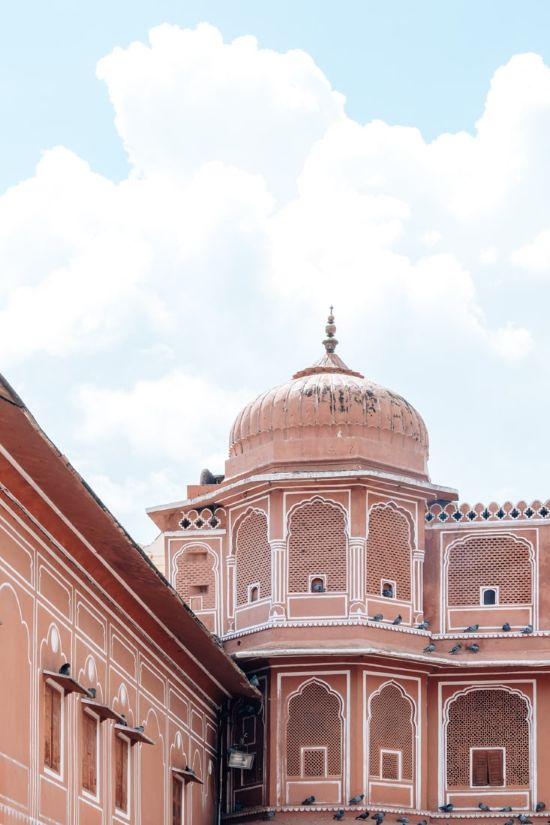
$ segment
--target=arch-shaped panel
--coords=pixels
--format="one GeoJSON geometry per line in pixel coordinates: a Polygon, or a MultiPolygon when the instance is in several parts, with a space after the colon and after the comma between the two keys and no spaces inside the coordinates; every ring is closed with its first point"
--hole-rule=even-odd
{"type": "Polygon", "coordinates": [[[300,686],[299,690],[290,696],[288,703],[286,730],[286,756],[285,763],[287,778],[341,778],[343,774],[343,718],[341,697],[326,684],[317,679],[312,679],[300,686]]]}
{"type": "Polygon", "coordinates": [[[447,788],[473,787],[471,749],[504,749],[503,761],[505,784],[520,787],[530,787],[532,756],[530,749],[532,718],[532,706],[528,697],[520,691],[503,686],[485,686],[468,688],[455,694],[446,701],[444,715],[445,774],[447,788]]]}
{"type": "Polygon", "coordinates": [[[181,548],[173,559],[173,583],[177,591],[194,611],[214,610],[217,605],[217,586],[218,558],[210,546],[204,543],[194,543],[181,548]]]}
{"type": "Polygon", "coordinates": [[[252,600],[264,599],[271,596],[271,551],[269,539],[267,515],[264,511],[253,508],[249,508],[237,525],[235,532],[236,584],[236,601],[237,607],[246,604],[252,600]],[[257,598],[251,599],[251,586],[258,586],[257,598]]]}
{"type": "Polygon", "coordinates": [[[385,780],[414,781],[416,757],[415,751],[416,735],[415,703],[412,699],[398,683],[392,681],[384,683],[368,700],[368,728],[369,776],[385,780]]]}
{"type": "MultiPolygon", "coordinates": [[[[2,621],[0,628],[0,636],[3,660],[8,665],[2,668],[2,694],[5,700],[0,703],[0,728],[2,732],[0,749],[7,759],[0,759],[0,766],[6,788],[10,787],[12,793],[17,793],[20,785],[20,777],[16,775],[15,763],[30,767],[30,718],[26,710],[30,708],[31,674],[30,643],[29,624],[32,616],[25,618],[16,590],[9,584],[5,584],[0,587],[0,614],[2,621]],[[18,705],[26,711],[15,714],[13,704],[9,697],[18,696],[18,705]]],[[[26,800],[18,799],[22,804],[26,800]]]]}
{"type": "Polygon", "coordinates": [[[469,536],[454,542],[446,549],[445,558],[447,605],[452,606],[479,606],[481,601],[480,594],[484,588],[497,588],[499,605],[514,604],[531,605],[533,600],[534,556],[532,545],[524,539],[509,533],[492,534],[488,535],[480,530],[479,534],[469,536]]]}
{"type": "Polygon", "coordinates": [[[366,555],[366,591],[369,595],[380,596],[385,582],[388,580],[394,583],[393,596],[398,599],[407,601],[411,599],[411,582],[412,556],[414,544],[414,527],[410,513],[391,502],[377,504],[371,507],[368,516],[366,555]]]}
{"type": "Polygon", "coordinates": [[[347,592],[347,551],[348,541],[347,514],[340,504],[316,496],[295,506],[288,514],[288,593],[307,593],[310,588],[309,583],[310,575],[324,577],[326,592],[347,592]]]}

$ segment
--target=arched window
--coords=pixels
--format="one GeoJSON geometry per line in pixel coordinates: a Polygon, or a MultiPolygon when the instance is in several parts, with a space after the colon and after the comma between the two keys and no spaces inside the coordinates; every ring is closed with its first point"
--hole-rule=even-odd
{"type": "Polygon", "coordinates": [[[475,689],[459,695],[449,704],[446,735],[447,749],[447,783],[448,787],[504,784],[498,774],[500,762],[505,772],[505,785],[529,787],[529,707],[526,699],[520,695],[501,688],[475,689]],[[497,757],[500,750],[502,757],[497,757]]]}
{"type": "Polygon", "coordinates": [[[414,748],[415,736],[413,716],[413,704],[396,684],[388,684],[378,693],[373,696],[370,704],[369,727],[369,770],[371,777],[395,780],[412,780],[414,768],[414,748]]]}
{"type": "Polygon", "coordinates": [[[327,592],[345,592],[347,588],[347,541],[345,515],[340,507],[319,499],[315,499],[299,506],[292,511],[289,521],[288,560],[288,592],[293,593],[306,593],[310,591],[309,576],[312,572],[320,578],[324,578],[324,586],[327,592]]]}
{"type": "Polygon", "coordinates": [[[306,684],[301,691],[290,699],[286,735],[286,764],[288,777],[308,778],[342,777],[342,723],[340,701],[336,694],[332,693],[326,686],[315,681],[306,684]]]}
{"type": "Polygon", "coordinates": [[[214,568],[216,558],[202,545],[190,545],[177,557],[176,566],[176,590],[189,605],[191,609],[198,612],[216,608],[216,580],[214,568]]]}
{"type": "Polygon", "coordinates": [[[369,513],[366,561],[366,590],[369,595],[383,595],[389,598],[395,598],[408,601],[411,597],[412,533],[409,517],[393,505],[380,504],[372,507],[369,513]],[[391,592],[384,593],[384,588],[391,592]]]}
{"type": "Polygon", "coordinates": [[[497,590],[494,588],[482,588],[482,605],[493,605],[497,604],[497,590]]]}
{"type": "Polygon", "coordinates": [[[243,518],[236,530],[235,545],[237,593],[237,606],[245,605],[250,602],[269,597],[271,593],[271,551],[268,538],[268,526],[266,513],[251,509],[243,518]]]}
{"type": "Polygon", "coordinates": [[[311,592],[316,593],[322,593],[326,591],[324,577],[312,577],[310,583],[310,588],[311,592]]]}
{"type": "MultiPolygon", "coordinates": [[[[498,591],[498,604],[530,604],[532,600],[532,569],[530,548],[524,540],[508,535],[479,535],[469,537],[452,545],[448,551],[447,582],[448,602],[449,606],[474,606],[480,604],[480,590],[483,594],[489,582],[489,590],[498,591]]],[[[483,600],[482,604],[492,604],[497,603],[483,600]]]]}

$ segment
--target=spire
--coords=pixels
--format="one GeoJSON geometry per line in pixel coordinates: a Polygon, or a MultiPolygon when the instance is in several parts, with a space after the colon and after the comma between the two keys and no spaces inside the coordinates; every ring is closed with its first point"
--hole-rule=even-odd
{"type": "Polygon", "coordinates": [[[331,354],[335,351],[338,341],[335,337],[336,327],[334,323],[333,306],[331,306],[328,318],[328,322],[325,327],[325,331],[327,336],[323,341],[327,354],[331,354]]]}
{"type": "Polygon", "coordinates": [[[299,371],[292,376],[296,378],[321,373],[342,373],[362,378],[364,377],[361,373],[351,370],[335,352],[338,341],[335,337],[336,327],[334,323],[333,307],[331,305],[327,322],[325,328],[326,338],[322,341],[326,351],[321,358],[309,367],[299,371]]]}

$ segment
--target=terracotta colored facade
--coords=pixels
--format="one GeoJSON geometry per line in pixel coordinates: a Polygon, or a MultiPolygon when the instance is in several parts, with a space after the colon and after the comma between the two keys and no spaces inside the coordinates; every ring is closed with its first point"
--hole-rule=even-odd
{"type": "Polygon", "coordinates": [[[0,822],[99,825],[106,823],[189,823],[211,825],[217,817],[220,711],[235,697],[253,702],[258,693],[148,560],[39,429],[16,394],[3,380],[0,384],[0,646],[3,655],[0,684],[0,822]],[[69,675],[58,671],[70,662],[69,675]]]}
{"type": "Polygon", "coordinates": [[[546,733],[550,716],[550,580],[550,503],[460,506],[456,490],[431,483],[428,474],[428,435],[420,415],[401,397],[364,379],[337,356],[334,321],[329,317],[324,357],[285,384],[265,393],[240,412],[232,429],[225,478],[203,473],[204,484],[189,486],[186,501],[152,508],[148,512],[164,535],[166,576],[240,665],[258,676],[265,699],[262,706],[229,718],[228,743],[241,743],[256,756],[252,771],[224,770],[224,812],[227,819],[261,818],[266,809],[277,809],[277,822],[329,820],[356,795],[365,794],[358,807],[386,811],[386,822],[400,815],[445,822],[462,819],[504,822],[509,813],[494,813],[506,805],[535,817],[549,816],[534,810],[538,800],[550,798],[550,756],[546,733]],[[314,795],[313,806],[302,803],[314,795]]]}

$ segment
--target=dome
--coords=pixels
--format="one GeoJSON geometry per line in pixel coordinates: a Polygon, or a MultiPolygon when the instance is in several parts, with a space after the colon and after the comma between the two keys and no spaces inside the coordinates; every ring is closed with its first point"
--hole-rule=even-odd
{"type": "Polygon", "coordinates": [[[419,413],[401,396],[364,378],[361,374],[350,369],[335,352],[337,344],[332,309],[326,329],[325,354],[314,365],[296,373],[291,380],[262,394],[244,407],[235,420],[230,434],[229,457],[226,466],[226,478],[255,470],[271,468],[302,469],[324,468],[359,469],[368,467],[400,472],[427,479],[428,437],[426,427],[419,413]]]}

